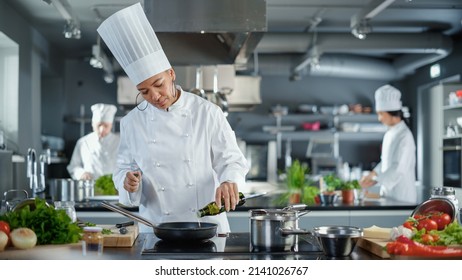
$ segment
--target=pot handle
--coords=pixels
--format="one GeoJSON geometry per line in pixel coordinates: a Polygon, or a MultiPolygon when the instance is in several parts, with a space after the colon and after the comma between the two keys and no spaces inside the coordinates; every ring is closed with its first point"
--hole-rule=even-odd
{"type": "Polygon", "coordinates": [[[317,248],[321,248],[319,244],[318,239],[314,236],[312,231],[301,229],[283,228],[279,228],[280,232],[283,236],[292,235],[301,235],[300,238],[304,239],[304,240],[313,245],[319,247],[317,248]]]}
{"type": "Polygon", "coordinates": [[[110,203],[106,201],[102,201],[100,205],[112,211],[116,212],[125,216],[132,219],[142,223],[153,228],[155,228],[155,225],[150,221],[142,217],[132,213],[129,211],[121,207],[110,203]]]}
{"type": "Polygon", "coordinates": [[[310,235],[314,234],[310,231],[302,229],[293,229],[289,227],[285,228],[281,228],[279,229],[280,233],[284,236],[291,235],[310,235]]]}
{"type": "Polygon", "coordinates": [[[294,204],[283,208],[283,210],[293,210],[298,211],[305,210],[307,206],[306,204],[294,204]]]}

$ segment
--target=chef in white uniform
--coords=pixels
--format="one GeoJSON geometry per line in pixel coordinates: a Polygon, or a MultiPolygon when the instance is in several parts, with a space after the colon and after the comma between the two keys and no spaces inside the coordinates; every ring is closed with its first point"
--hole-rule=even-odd
{"type": "Polygon", "coordinates": [[[98,103],[91,106],[92,114],[92,124],[93,132],[89,133],[78,140],[73,152],[70,163],[67,167],[67,169],[72,178],[78,180],[95,180],[101,176],[112,173],[116,165],[116,159],[117,151],[120,139],[118,134],[112,132],[114,117],[117,110],[116,106],[109,104],[98,103]]]}
{"type": "MultiPolygon", "coordinates": [[[[117,161],[117,167],[112,177],[119,192],[119,201],[126,205],[139,205],[139,214],[155,223],[172,222],[198,222],[196,211],[212,201],[221,206],[223,200],[226,211],[234,209],[238,201],[238,189],[244,185],[249,166],[238,146],[234,132],[220,108],[214,104],[175,85],[176,76],[140,4],[138,3],[115,13],[103,22],[98,29],[100,35],[139,92],[144,100],[121,120],[121,139],[117,161]]],[[[201,218],[202,222],[212,222],[218,224],[218,233],[231,232],[225,212],[219,215],[201,218]]],[[[141,230],[152,232],[152,228],[141,225],[141,230]]]]}
{"type": "Polygon", "coordinates": [[[384,85],[375,91],[376,109],[379,121],[388,127],[383,139],[382,145],[381,162],[367,175],[360,180],[360,184],[363,188],[367,188],[379,184],[385,196],[399,201],[408,202],[413,204],[417,204],[417,192],[415,182],[416,149],[414,139],[412,133],[403,119],[401,96],[401,92],[397,89],[389,85],[384,85]]]}

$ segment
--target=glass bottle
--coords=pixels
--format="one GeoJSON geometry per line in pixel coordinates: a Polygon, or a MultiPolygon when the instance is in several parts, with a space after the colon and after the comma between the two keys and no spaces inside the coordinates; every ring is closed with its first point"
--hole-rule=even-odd
{"type": "MultiPolygon", "coordinates": [[[[201,209],[197,211],[197,215],[198,217],[211,216],[219,214],[225,211],[224,204],[222,200],[222,205],[220,209],[214,201],[208,204],[201,209]]],[[[244,204],[246,200],[244,195],[242,194],[244,193],[239,192],[239,200],[236,206],[240,206],[244,204]]]]}

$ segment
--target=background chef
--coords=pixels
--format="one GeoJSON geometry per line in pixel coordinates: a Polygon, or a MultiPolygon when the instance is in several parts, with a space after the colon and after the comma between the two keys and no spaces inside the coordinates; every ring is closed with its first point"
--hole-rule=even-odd
{"type": "Polygon", "coordinates": [[[67,167],[67,169],[72,178],[78,180],[95,180],[102,175],[111,174],[115,167],[117,150],[120,140],[119,135],[112,132],[114,117],[117,110],[116,106],[109,104],[98,103],[91,106],[92,114],[92,126],[93,132],[89,133],[78,140],[73,152],[70,163],[67,167]]]}
{"type": "MultiPolygon", "coordinates": [[[[145,100],[139,104],[121,120],[121,139],[117,161],[117,167],[114,173],[113,180],[119,192],[119,201],[124,204],[139,205],[140,215],[156,223],[176,221],[198,221],[196,210],[215,200],[220,206],[223,199],[226,210],[234,209],[238,201],[238,190],[245,182],[245,176],[249,168],[246,160],[238,147],[234,133],[220,108],[214,104],[175,85],[176,75],[167,58],[139,2],[116,13],[103,22],[98,29],[100,35],[137,89],[145,100]]],[[[226,212],[219,215],[201,218],[201,220],[218,224],[217,232],[230,232],[226,212]]],[[[143,231],[152,230],[142,226],[143,231]]]]}
{"type": "Polygon", "coordinates": [[[412,133],[403,119],[401,96],[401,92],[390,85],[385,85],[376,90],[375,95],[376,109],[379,121],[388,127],[388,129],[383,138],[382,145],[381,161],[368,175],[361,178],[360,184],[363,188],[367,188],[379,184],[384,195],[390,198],[400,201],[408,202],[413,204],[417,204],[417,192],[415,184],[416,147],[412,133]]]}

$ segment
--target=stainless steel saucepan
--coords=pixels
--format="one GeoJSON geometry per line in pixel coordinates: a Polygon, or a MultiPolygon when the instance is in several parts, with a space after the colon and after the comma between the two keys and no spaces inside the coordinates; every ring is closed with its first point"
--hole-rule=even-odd
{"type": "Polygon", "coordinates": [[[250,214],[250,230],[251,244],[253,249],[261,251],[288,251],[295,250],[297,245],[297,235],[306,235],[309,242],[317,246],[317,242],[310,231],[303,230],[298,228],[298,219],[302,216],[310,212],[304,204],[297,204],[281,209],[255,209],[249,210],[250,214]]]}

